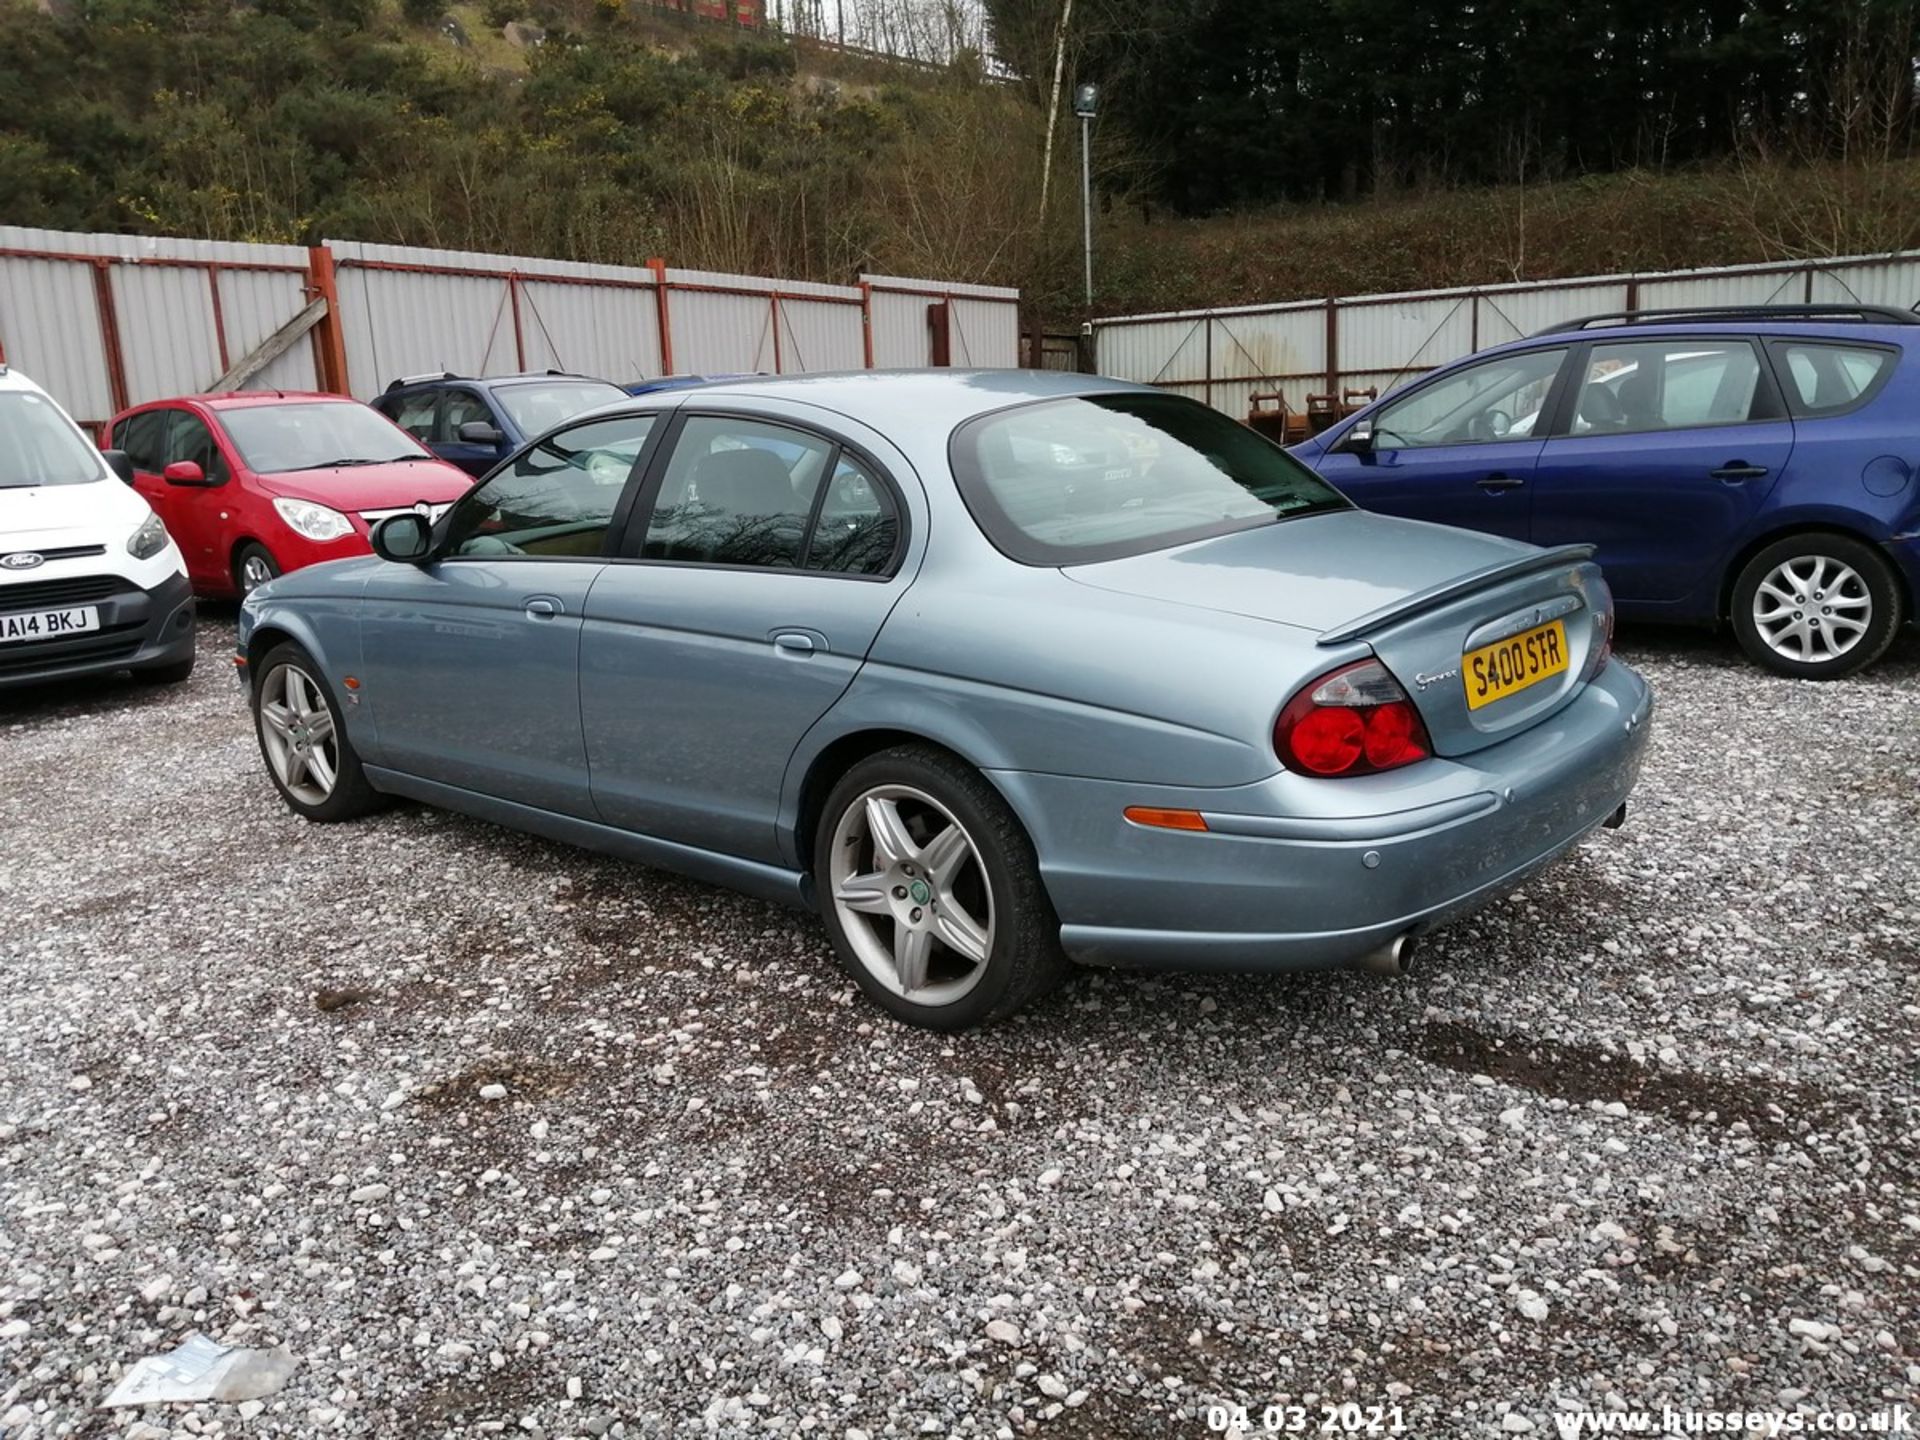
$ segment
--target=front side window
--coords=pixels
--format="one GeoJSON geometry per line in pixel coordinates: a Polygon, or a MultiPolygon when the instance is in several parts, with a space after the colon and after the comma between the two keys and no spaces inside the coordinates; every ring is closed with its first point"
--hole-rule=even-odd
{"type": "Polygon", "coordinates": [[[1669,340],[1596,345],[1591,352],[1575,400],[1570,434],[1628,433],[1740,423],[1754,418],[1760,375],[1759,358],[1747,340],[1669,340]]]}
{"type": "Polygon", "coordinates": [[[89,483],[104,478],[107,472],[97,450],[51,400],[31,391],[0,391],[0,489],[89,483]]]}
{"type": "Polygon", "coordinates": [[[1331,509],[1349,508],[1346,498],[1299,462],[1249,428],[1197,402],[1174,396],[1121,392],[1041,402],[983,415],[959,427],[949,447],[955,475],[971,514],[997,548],[1022,564],[1062,565],[1118,558],[1331,509]]]}
{"type": "Polygon", "coordinates": [[[656,418],[650,414],[624,416],[574,427],[535,444],[463,497],[451,512],[443,552],[454,556],[562,558],[599,557],[622,493],[632,475],[656,418]]]}
{"type": "Polygon", "coordinates": [[[1464,369],[1383,406],[1373,420],[1373,449],[1389,450],[1529,438],[1536,433],[1554,381],[1567,353],[1564,348],[1504,355],[1464,369]]]}
{"type": "Polygon", "coordinates": [[[229,477],[228,467],[206,423],[190,411],[178,410],[169,412],[171,420],[166,442],[165,463],[190,462],[198,465],[206,479],[223,484],[229,477]]]}
{"type": "Polygon", "coordinates": [[[694,416],[686,420],[668,466],[643,539],[642,558],[696,563],[795,568],[802,563],[816,492],[836,447],[826,439],[786,427],[741,417],[694,416]]]}
{"type": "Polygon", "coordinates": [[[549,381],[501,385],[494,389],[494,398],[524,436],[537,436],[587,411],[628,399],[626,393],[618,387],[604,381],[556,379],[549,381]]]}
{"type": "Polygon", "coordinates": [[[1776,350],[1798,415],[1834,414],[1850,409],[1869,395],[1891,370],[1895,356],[1889,350],[1859,346],[1778,342],[1776,350]]]}
{"type": "Polygon", "coordinates": [[[341,400],[235,405],[221,411],[222,424],[247,466],[257,473],[269,474],[433,459],[429,452],[376,411],[357,402],[341,400]]]}

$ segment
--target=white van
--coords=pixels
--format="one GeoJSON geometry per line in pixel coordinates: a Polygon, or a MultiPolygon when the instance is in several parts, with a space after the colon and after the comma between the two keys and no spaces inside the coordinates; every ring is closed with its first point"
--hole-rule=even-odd
{"type": "Polygon", "coordinates": [[[180,553],[145,500],[131,486],[132,471],[124,456],[103,455],[50,397],[26,377],[0,363],[0,688],[92,673],[127,670],[140,680],[172,684],[189,678],[195,658],[195,605],[180,553]]]}

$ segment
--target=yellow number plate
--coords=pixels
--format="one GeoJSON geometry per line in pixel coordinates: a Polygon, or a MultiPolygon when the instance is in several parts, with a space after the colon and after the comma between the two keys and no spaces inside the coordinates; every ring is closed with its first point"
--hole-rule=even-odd
{"type": "Polygon", "coordinates": [[[1474,710],[1516,693],[1569,668],[1564,622],[1555,620],[1496,643],[1463,654],[1462,665],[1468,708],[1474,710]]]}

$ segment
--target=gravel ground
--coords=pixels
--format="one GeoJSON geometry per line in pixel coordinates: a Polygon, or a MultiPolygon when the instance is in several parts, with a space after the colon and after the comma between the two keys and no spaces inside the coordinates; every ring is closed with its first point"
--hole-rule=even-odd
{"type": "Polygon", "coordinates": [[[110,681],[0,700],[0,1435],[700,1435],[1202,1436],[1208,1404],[1398,1403],[1414,1436],[1553,1432],[1552,1414],[1585,1407],[1870,1410],[1920,1394],[1920,683],[1920,638],[1862,679],[1825,686],[1766,679],[1709,637],[1629,633],[1621,648],[1661,692],[1653,752],[1627,828],[1599,834],[1510,899],[1431,940],[1413,977],[1089,977],[995,1031],[944,1039],[895,1026],[856,998],[813,919],[459,818],[405,806],[353,827],[310,827],[268,789],[227,664],[230,614],[202,622],[202,668],[188,687],[144,692],[110,681]],[[97,1409],[124,1368],[196,1328],[235,1344],[290,1343],[300,1368],[265,1404],[97,1409]]]}

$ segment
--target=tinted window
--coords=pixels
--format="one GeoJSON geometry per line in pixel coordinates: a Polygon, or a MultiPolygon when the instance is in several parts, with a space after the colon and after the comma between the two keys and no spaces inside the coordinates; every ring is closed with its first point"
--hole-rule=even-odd
{"type": "Polygon", "coordinates": [[[721,564],[788,567],[800,565],[815,493],[836,446],[821,437],[751,419],[694,416],[685,422],[649,521],[642,551],[643,558],[721,564]]]}
{"type": "Polygon", "coordinates": [[[435,438],[436,412],[441,391],[435,390],[423,390],[381,401],[379,408],[401,428],[417,439],[426,440],[435,438]]]}
{"type": "Polygon", "coordinates": [[[524,435],[536,436],[586,411],[628,398],[623,390],[607,382],[587,380],[556,380],[498,386],[494,391],[495,400],[524,435]]]}
{"type": "Polygon", "coordinates": [[[149,410],[123,420],[116,431],[116,446],[125,451],[136,469],[148,473],[157,473],[163,468],[171,412],[166,410],[149,410]]]}
{"type": "Polygon", "coordinates": [[[185,410],[168,412],[171,423],[168,429],[164,459],[167,464],[184,461],[198,464],[204,476],[216,482],[224,482],[228,477],[228,467],[207,425],[197,415],[185,410]]]}
{"type": "Polygon", "coordinates": [[[1676,340],[1595,345],[1591,351],[1576,399],[1570,430],[1572,434],[1641,432],[1737,423],[1753,418],[1760,373],[1759,360],[1752,346],[1744,341],[1676,340]]]}
{"type": "Polygon", "coordinates": [[[10,488],[85,483],[101,479],[107,473],[97,450],[51,400],[30,391],[0,391],[0,488],[10,488]]]}
{"type": "Polygon", "coordinates": [[[897,547],[901,527],[895,503],[887,486],[853,457],[842,454],[826,487],[805,551],[804,568],[841,573],[871,575],[882,574],[889,568],[897,547]]]}
{"type": "Polygon", "coordinates": [[[1876,387],[1883,374],[1890,371],[1895,356],[1887,350],[1831,344],[1780,342],[1777,347],[1797,414],[1836,413],[1852,407],[1876,387]]]}
{"type": "Polygon", "coordinates": [[[1387,450],[1532,437],[1566,351],[1556,349],[1504,355],[1439,379],[1403,399],[1385,404],[1374,417],[1374,449],[1387,450]]]}
{"type": "Polygon", "coordinates": [[[276,473],[431,458],[428,452],[377,412],[356,402],[342,400],[232,406],[221,411],[221,421],[245,463],[257,473],[276,473]]]}
{"type": "Polygon", "coordinates": [[[1339,493],[1272,443],[1234,420],[1196,402],[1173,396],[1119,393],[1043,402],[985,415],[960,427],[951,444],[952,461],[962,493],[976,521],[999,549],[1021,563],[1061,565],[1134,554],[1348,504],[1339,493]]]}
{"type": "Polygon", "coordinates": [[[566,430],[532,446],[461,499],[450,514],[447,553],[466,556],[527,556],[553,558],[596,556],[603,552],[607,530],[655,419],[651,414],[598,421],[566,430]]]}

